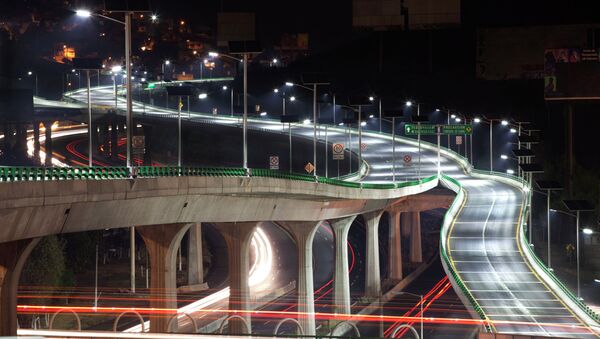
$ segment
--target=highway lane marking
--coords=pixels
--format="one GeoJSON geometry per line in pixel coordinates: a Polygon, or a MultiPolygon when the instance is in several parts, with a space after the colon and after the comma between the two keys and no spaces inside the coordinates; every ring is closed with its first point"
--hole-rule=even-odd
{"type": "MultiPolygon", "coordinates": [[[[464,281],[462,282],[477,283],[497,283],[496,281],[490,280],[481,280],[479,281],[464,281]]],[[[524,284],[541,284],[541,282],[515,282],[513,283],[524,284]]]]}
{"type": "MultiPolygon", "coordinates": [[[[484,252],[484,250],[474,249],[450,249],[451,252],[484,252]]],[[[494,250],[495,253],[519,253],[519,251],[515,250],[494,250]]]]}
{"type": "MultiPolygon", "coordinates": [[[[454,236],[453,239],[482,239],[481,237],[477,237],[475,236],[471,237],[463,236],[454,236]]],[[[489,239],[505,239],[509,240],[512,239],[516,239],[513,237],[500,237],[494,236],[492,237],[486,237],[489,239]]],[[[481,250],[484,251],[486,250],[481,250]]]]}
{"type": "MultiPolygon", "coordinates": [[[[450,241],[452,237],[452,232],[456,223],[459,218],[455,218],[452,223],[446,241],[447,248],[450,252],[449,258],[452,267],[455,272],[460,280],[464,280],[463,279],[458,271],[457,272],[456,266],[451,254],[452,250],[451,251],[450,241]]],[[[463,211],[464,207],[468,200],[468,194],[466,190],[461,186],[459,186],[461,190],[464,194],[464,200],[458,212],[457,213],[457,217],[463,211]]],[[[497,330],[494,324],[484,311],[482,309],[482,312],[486,322],[491,328],[495,333],[497,330]]]]}
{"type": "MultiPolygon", "coordinates": [[[[482,236],[483,248],[485,256],[488,261],[489,265],[491,266],[494,271],[493,272],[501,286],[511,295],[512,295],[515,300],[514,302],[518,307],[523,306],[517,299],[516,297],[504,283],[497,272],[496,272],[495,268],[489,260],[488,252],[486,245],[486,239],[485,232],[491,215],[494,209],[496,202],[496,198],[495,191],[492,187],[492,192],[494,192],[494,197],[482,230],[482,236]]],[[[542,331],[547,333],[537,322],[537,321],[534,317],[530,317],[537,325],[542,331]]],[[[509,273],[522,273],[520,272],[506,272],[509,273]]],[[[525,313],[530,313],[525,309],[524,309],[525,313]]]]}
{"type": "MultiPolygon", "coordinates": [[[[516,293],[551,293],[548,291],[537,291],[519,290],[511,290],[511,292],[516,293]]],[[[502,290],[470,290],[473,292],[484,292],[501,293],[505,293],[508,291],[502,290]]]]}

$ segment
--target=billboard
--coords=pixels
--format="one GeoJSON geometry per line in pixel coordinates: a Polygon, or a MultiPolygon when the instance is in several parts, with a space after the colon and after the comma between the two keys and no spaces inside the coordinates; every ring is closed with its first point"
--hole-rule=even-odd
{"type": "Polygon", "coordinates": [[[451,26],[456,26],[460,24],[460,14],[461,0],[353,0],[353,26],[361,28],[386,29],[426,29],[439,28],[451,26]],[[406,21],[409,27],[404,27],[406,21]]]}
{"type": "Polygon", "coordinates": [[[227,46],[229,41],[250,41],[255,40],[255,14],[248,12],[224,12],[222,13],[218,13],[217,32],[217,45],[221,47],[227,46]]]}
{"type": "Polygon", "coordinates": [[[477,30],[476,43],[476,75],[477,79],[490,80],[535,79],[543,79],[545,74],[544,67],[544,50],[549,49],[561,49],[565,47],[576,46],[581,47],[594,44],[593,36],[600,25],[556,25],[552,26],[505,27],[495,28],[481,28],[477,30]]]}
{"type": "Polygon", "coordinates": [[[553,49],[546,49],[544,53],[544,96],[546,100],[571,100],[600,99],[600,50],[596,49],[566,48],[557,48],[553,49]]]}

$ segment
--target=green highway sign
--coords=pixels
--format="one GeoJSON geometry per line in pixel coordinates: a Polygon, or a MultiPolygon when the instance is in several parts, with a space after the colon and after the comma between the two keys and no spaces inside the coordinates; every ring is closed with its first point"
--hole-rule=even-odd
{"type": "Polygon", "coordinates": [[[405,124],[405,135],[413,136],[418,135],[435,135],[439,133],[443,135],[471,135],[473,130],[471,125],[462,124],[458,125],[446,125],[424,124],[405,124]]]}
{"type": "Polygon", "coordinates": [[[436,125],[432,124],[405,124],[405,134],[408,135],[436,135],[437,131],[436,125]]]}
{"type": "Polygon", "coordinates": [[[442,131],[441,133],[445,135],[468,135],[472,134],[473,129],[471,125],[462,124],[460,125],[441,125],[442,127],[442,131]]]}

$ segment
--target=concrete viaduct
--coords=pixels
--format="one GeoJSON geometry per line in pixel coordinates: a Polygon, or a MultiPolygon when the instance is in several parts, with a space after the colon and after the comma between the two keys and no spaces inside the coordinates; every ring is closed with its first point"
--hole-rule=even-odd
{"type": "MultiPolygon", "coordinates": [[[[231,296],[229,300],[230,310],[245,310],[248,303],[248,251],[250,236],[258,223],[271,220],[287,231],[295,241],[299,264],[297,288],[300,322],[306,334],[315,335],[314,303],[313,296],[312,240],[318,226],[325,220],[329,221],[335,233],[335,296],[336,312],[350,314],[350,295],[348,271],[347,236],[352,221],[359,215],[363,215],[367,228],[367,253],[366,296],[376,297],[381,294],[379,267],[378,226],[384,212],[388,212],[390,224],[390,278],[402,280],[402,263],[400,243],[401,213],[408,213],[403,219],[411,234],[410,262],[421,262],[420,211],[436,208],[447,208],[455,197],[451,195],[425,193],[438,185],[437,179],[397,189],[361,189],[283,179],[256,177],[228,177],[181,176],[177,177],[138,178],[103,180],[72,180],[0,183],[0,214],[2,222],[0,230],[0,335],[15,335],[17,289],[20,273],[28,256],[41,237],[54,234],[136,226],[150,254],[152,302],[150,308],[176,308],[175,262],[177,250],[186,231],[192,229],[196,233],[202,221],[216,224],[228,245],[231,296]]],[[[150,318],[150,331],[155,332],[167,332],[167,318],[156,316],[150,318]]],[[[231,331],[240,331],[242,323],[232,320],[231,331]]],[[[249,322],[247,313],[240,313],[249,322]]]]}

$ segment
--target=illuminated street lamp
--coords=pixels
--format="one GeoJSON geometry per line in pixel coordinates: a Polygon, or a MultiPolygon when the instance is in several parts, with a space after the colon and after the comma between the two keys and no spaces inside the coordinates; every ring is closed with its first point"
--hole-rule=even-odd
{"type": "Polygon", "coordinates": [[[583,200],[563,200],[564,204],[570,212],[574,212],[576,219],[576,248],[577,252],[576,256],[577,266],[577,295],[579,299],[581,299],[580,290],[580,248],[579,244],[580,232],[580,212],[585,211],[593,211],[595,206],[587,201],[583,200]]]}
{"type": "Polygon", "coordinates": [[[29,76],[35,75],[35,95],[38,96],[38,76],[36,71],[35,73],[32,71],[28,71],[27,74],[29,76]]]}
{"type": "MultiPolygon", "coordinates": [[[[124,22],[98,13],[93,13],[86,9],[79,9],[75,12],[77,16],[84,18],[88,18],[92,16],[96,16],[124,25],[125,35],[125,53],[126,75],[132,75],[131,68],[132,64],[131,59],[131,19],[133,11],[124,11],[124,22]]],[[[131,81],[129,78],[126,82],[126,128],[127,132],[126,145],[127,150],[126,165],[130,169],[132,165],[131,160],[132,157],[131,152],[131,133],[133,107],[132,102],[132,90],[131,81]]]]}

